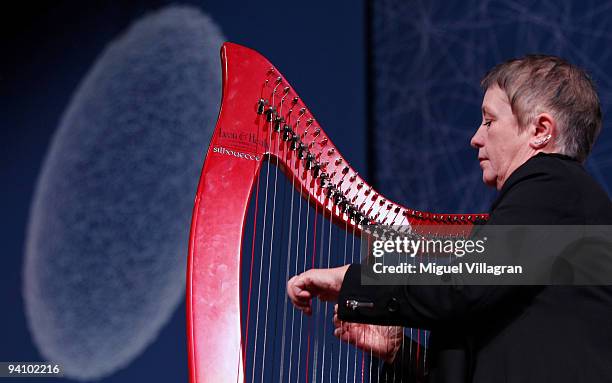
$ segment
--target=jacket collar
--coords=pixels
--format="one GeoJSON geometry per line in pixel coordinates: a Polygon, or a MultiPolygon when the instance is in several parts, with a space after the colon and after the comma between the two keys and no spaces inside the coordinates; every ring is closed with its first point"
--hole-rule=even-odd
{"type": "Polygon", "coordinates": [[[508,178],[502,187],[497,197],[491,206],[490,211],[493,211],[499,204],[508,191],[517,183],[521,180],[535,172],[534,168],[527,165],[544,158],[556,158],[567,161],[571,161],[578,162],[575,158],[559,153],[546,153],[540,152],[526,161],[526,162],[517,168],[508,178]]]}

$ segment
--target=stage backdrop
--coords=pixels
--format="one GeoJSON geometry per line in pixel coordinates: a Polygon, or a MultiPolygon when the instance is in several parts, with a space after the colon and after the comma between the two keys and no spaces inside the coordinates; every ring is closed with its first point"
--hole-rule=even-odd
{"type": "Polygon", "coordinates": [[[430,211],[469,212],[488,210],[494,194],[483,186],[475,149],[469,147],[469,140],[481,122],[480,109],[482,97],[479,81],[488,69],[500,62],[530,53],[559,55],[584,68],[590,73],[598,87],[604,114],[604,129],[586,166],[609,193],[612,183],[612,135],[608,113],[612,99],[612,56],[612,2],[592,1],[489,1],[441,0],[423,1],[381,0],[368,2],[369,35],[369,99],[370,170],[380,190],[392,200],[400,201],[411,207],[430,211]]]}

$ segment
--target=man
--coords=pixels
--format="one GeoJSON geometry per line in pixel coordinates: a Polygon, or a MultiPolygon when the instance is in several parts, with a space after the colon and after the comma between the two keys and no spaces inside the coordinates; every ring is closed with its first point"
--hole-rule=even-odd
{"type": "MultiPolygon", "coordinates": [[[[395,325],[431,329],[431,382],[611,382],[612,376],[612,286],[571,287],[561,286],[361,286],[359,264],[332,269],[309,270],[288,280],[288,295],[296,307],[310,314],[312,297],[339,302],[335,334],[344,340],[354,339],[366,327],[349,322],[395,325]],[[372,307],[349,307],[347,300],[361,300],[374,303],[372,307]]],[[[482,107],[482,122],[470,143],[477,150],[485,184],[497,188],[499,194],[491,209],[488,225],[612,225],[612,203],[607,195],[582,167],[601,129],[601,114],[599,100],[590,78],[580,69],[557,57],[532,55],[497,65],[480,82],[485,92],[482,107]]],[[[366,350],[373,346],[386,361],[394,360],[397,353],[397,333],[393,337],[394,347],[380,347],[382,335],[378,334],[372,344],[356,344],[366,350]]]]}

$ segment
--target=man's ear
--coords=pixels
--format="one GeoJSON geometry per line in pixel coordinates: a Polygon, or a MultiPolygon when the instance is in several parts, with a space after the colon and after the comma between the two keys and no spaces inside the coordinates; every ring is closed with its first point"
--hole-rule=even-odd
{"type": "Polygon", "coordinates": [[[552,145],[549,143],[553,141],[557,134],[557,123],[555,118],[548,113],[542,113],[537,115],[532,124],[530,131],[530,136],[529,145],[535,150],[544,150],[545,148],[552,151],[552,145]]]}

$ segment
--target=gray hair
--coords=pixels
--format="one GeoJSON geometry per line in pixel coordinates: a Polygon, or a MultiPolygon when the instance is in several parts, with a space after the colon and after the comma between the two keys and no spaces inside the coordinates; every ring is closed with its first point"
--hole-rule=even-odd
{"type": "Polygon", "coordinates": [[[573,157],[583,163],[589,154],[602,126],[602,116],[599,98],[592,80],[585,71],[556,56],[538,55],[528,55],[521,58],[509,60],[492,68],[481,81],[481,87],[485,90],[496,84],[505,92],[510,102],[512,110],[519,122],[519,131],[523,131],[539,113],[548,112],[557,120],[558,132],[555,143],[558,152],[573,157]]]}

